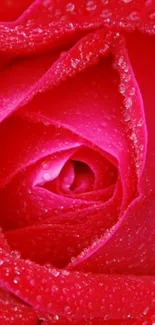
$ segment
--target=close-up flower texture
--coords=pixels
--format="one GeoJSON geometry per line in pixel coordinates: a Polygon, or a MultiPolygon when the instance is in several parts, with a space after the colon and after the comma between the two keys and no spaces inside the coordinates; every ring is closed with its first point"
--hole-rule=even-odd
{"type": "Polygon", "coordinates": [[[0,0],[0,325],[155,325],[155,0],[0,0]]]}

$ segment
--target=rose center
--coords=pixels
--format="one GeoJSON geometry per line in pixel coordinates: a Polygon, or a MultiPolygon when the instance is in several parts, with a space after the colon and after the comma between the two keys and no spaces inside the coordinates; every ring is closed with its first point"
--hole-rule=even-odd
{"type": "Polygon", "coordinates": [[[80,193],[89,192],[93,190],[95,178],[94,174],[90,167],[85,163],[80,161],[73,160],[69,160],[62,169],[58,177],[55,179],[44,184],[44,188],[55,192],[59,192],[68,194],[72,192],[73,193],[80,193]]]}

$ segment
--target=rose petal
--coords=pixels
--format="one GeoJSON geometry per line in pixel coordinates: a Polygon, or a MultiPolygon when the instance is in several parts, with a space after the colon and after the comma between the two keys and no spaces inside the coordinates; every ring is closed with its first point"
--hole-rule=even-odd
{"type": "Polygon", "coordinates": [[[4,119],[19,107],[19,106],[24,104],[28,95],[33,93],[33,89],[37,81],[41,78],[58,56],[58,54],[56,55],[46,54],[48,55],[40,56],[36,57],[27,59],[27,60],[23,59],[16,61],[9,62],[5,68],[0,74],[0,122],[4,119]]]}
{"type": "MultiPolygon", "coordinates": [[[[148,146],[146,162],[140,185],[141,192],[143,192],[145,196],[138,199],[129,207],[125,214],[122,222],[106,244],[95,254],[91,258],[90,262],[86,261],[84,266],[82,265],[78,267],[81,270],[93,271],[94,270],[100,272],[104,270],[106,272],[118,272],[139,274],[154,274],[155,263],[154,246],[155,231],[154,222],[154,186],[155,182],[154,175],[154,163],[155,159],[154,154],[154,124],[152,116],[154,99],[154,93],[153,88],[155,83],[154,80],[155,73],[154,68],[154,60],[155,48],[154,39],[138,34],[132,35],[132,39],[128,38],[127,46],[128,45],[131,62],[141,91],[143,95],[145,112],[146,116],[148,131],[148,146]],[[145,73],[149,74],[148,82],[146,83],[145,73]],[[133,38],[134,40],[134,44],[139,44],[133,47],[133,38]],[[141,55],[141,60],[139,60],[139,55],[141,55]]],[[[143,118],[138,120],[138,128],[141,129],[143,122],[143,118]]]]}
{"type": "MultiPolygon", "coordinates": [[[[155,7],[154,2],[150,2],[141,0],[137,1],[113,0],[106,2],[102,0],[87,0],[83,2],[83,0],[75,0],[72,2],[68,2],[68,0],[58,1],[60,2],[49,0],[36,0],[15,22],[1,23],[0,30],[1,39],[0,40],[0,45],[1,51],[21,54],[25,53],[40,51],[47,48],[57,46],[61,46],[78,38],[87,31],[105,26],[115,29],[124,30],[132,30],[137,28],[148,33],[154,33],[154,25],[155,19],[154,15],[155,7]],[[12,46],[10,48],[10,42],[12,46]]],[[[21,9],[15,13],[16,15],[21,13],[25,6],[25,0],[21,9]]],[[[10,19],[13,17],[8,15],[3,18],[2,14],[3,19],[10,19]]]]}
{"type": "MultiPolygon", "coordinates": [[[[36,164],[34,164],[28,169],[23,171],[12,180],[5,188],[1,190],[0,195],[1,201],[2,203],[0,207],[1,215],[5,215],[5,218],[2,218],[1,223],[4,229],[8,229],[34,225],[42,222],[45,223],[47,219],[50,219],[52,223],[57,223],[74,222],[79,223],[81,219],[85,220],[88,215],[88,210],[95,213],[103,208],[106,201],[109,204],[108,200],[115,201],[114,205],[117,212],[118,201],[120,204],[121,198],[121,189],[120,182],[117,182],[115,193],[113,187],[108,188],[107,191],[95,191],[87,195],[72,195],[68,196],[58,191],[54,191],[47,188],[47,190],[45,180],[49,180],[50,174],[45,168],[45,161],[43,160],[36,164]],[[41,178],[41,174],[45,178],[46,176],[46,179],[41,178]],[[99,195],[96,199],[95,195],[99,195]],[[80,213],[81,215],[79,220],[80,213]]],[[[72,155],[77,149],[74,147],[56,154],[52,158],[48,163],[51,163],[50,168],[61,167],[66,159],[72,155]]],[[[46,163],[46,167],[47,169],[47,161],[46,163]]],[[[114,220],[117,213],[114,216],[114,220]]]]}
{"type": "MultiPolygon", "coordinates": [[[[118,86],[120,82],[119,75],[112,67],[113,60],[109,57],[102,60],[97,64],[97,59],[96,52],[94,54],[94,43],[99,57],[100,52],[105,55],[105,50],[102,52],[103,46],[101,42],[105,36],[105,45],[111,41],[111,37],[116,37],[115,42],[122,51],[126,50],[120,38],[110,34],[104,35],[104,31],[101,30],[91,35],[91,40],[89,35],[77,43],[68,53],[52,66],[51,70],[45,75],[46,86],[52,87],[57,83],[63,82],[59,86],[45,93],[39,95],[26,106],[19,113],[35,120],[41,118],[56,123],[64,126],[91,142],[105,152],[116,158],[119,165],[119,172],[123,185],[123,205],[127,205],[133,197],[137,195],[136,191],[137,185],[137,168],[134,157],[141,140],[138,134],[137,143],[132,138],[133,134],[131,132],[128,121],[124,117],[123,96],[118,92],[118,86]],[[49,103],[54,101],[54,106],[52,110],[49,103]],[[89,59],[88,56],[88,49],[87,45],[89,39],[89,59]],[[96,65],[87,69],[88,64],[96,65]],[[72,78],[65,81],[67,75],[72,78]],[[85,70],[83,73],[79,74],[80,70],[85,70]],[[46,107],[42,104],[46,102],[46,107]]],[[[136,113],[134,121],[136,123],[142,111],[140,93],[136,90],[134,106],[136,113]]],[[[130,112],[130,120],[133,120],[132,112],[130,112]]],[[[139,166],[139,173],[143,166],[139,166]]],[[[146,143],[143,143],[145,152],[146,143]]],[[[145,129],[145,121],[142,130],[145,129]]],[[[136,86],[134,80],[132,85],[136,86]]],[[[143,155],[141,159],[143,162],[143,155]]]]}
{"type": "Polygon", "coordinates": [[[31,325],[29,324],[37,325],[38,316],[34,309],[33,309],[7,291],[1,288],[0,289],[0,312],[1,310],[0,317],[0,325],[31,325]]]}
{"type": "Polygon", "coordinates": [[[4,259],[4,263],[0,267],[1,282],[12,292],[34,307],[42,311],[69,317],[75,320],[89,319],[90,317],[101,318],[108,320],[121,319],[125,320],[132,319],[138,319],[147,314],[154,313],[155,309],[155,278],[150,276],[145,277],[110,275],[95,275],[70,272],[68,273],[51,268],[51,270],[34,264],[29,261],[20,260],[2,253],[1,255],[4,259]],[[8,277],[6,274],[9,267],[10,272],[8,277]],[[17,266],[21,273],[17,273],[17,266]]]}
{"type": "Polygon", "coordinates": [[[81,271],[101,272],[120,273],[118,272],[133,274],[154,274],[155,263],[154,246],[154,240],[155,234],[154,227],[152,227],[154,220],[154,199],[152,197],[146,199],[142,198],[138,199],[130,205],[130,206],[123,217],[123,221],[118,224],[107,241],[103,243],[102,238],[96,248],[96,253],[88,248],[89,255],[86,256],[81,254],[82,258],[78,259],[78,266],[75,259],[74,263],[77,269],[81,271]],[[79,264],[80,261],[84,263],[79,264]]]}
{"type": "MultiPolygon", "coordinates": [[[[36,261],[41,264],[49,262],[59,267],[63,267],[70,263],[71,259],[76,257],[83,249],[88,247],[99,237],[105,233],[105,240],[107,240],[110,233],[105,232],[109,229],[117,222],[120,203],[120,199],[117,190],[113,198],[106,203],[98,204],[94,204],[90,206],[90,201],[89,203],[89,207],[82,209],[78,208],[67,214],[62,213],[62,215],[50,216],[38,221],[38,225],[34,226],[5,232],[6,237],[12,249],[19,250],[24,258],[29,258],[36,261]],[[23,237],[26,239],[23,241],[23,237]]],[[[92,253],[90,250],[90,256],[92,253]]]]}
{"type": "MultiPolygon", "coordinates": [[[[154,192],[155,188],[155,177],[154,173],[155,165],[154,137],[154,111],[155,100],[154,96],[155,82],[155,66],[154,62],[155,50],[155,43],[154,38],[144,36],[143,34],[135,33],[131,41],[130,37],[128,37],[127,42],[128,49],[131,61],[132,66],[140,88],[143,98],[146,118],[148,131],[148,144],[146,162],[143,176],[141,182],[141,188],[147,196],[154,192]],[[145,81],[147,76],[149,76],[147,83],[145,81]],[[133,47],[133,40],[135,44],[135,47],[133,47]],[[139,61],[139,55],[142,58],[139,61]]],[[[144,121],[139,121],[139,128],[144,121]]]]}
{"type": "Polygon", "coordinates": [[[1,227],[0,230],[0,249],[4,249],[6,252],[10,252],[10,248],[8,243],[4,235],[4,232],[3,234],[1,227]]]}
{"type": "MultiPolygon", "coordinates": [[[[117,169],[116,168],[106,157],[106,153],[101,153],[87,147],[81,147],[77,152],[76,151],[72,157],[72,160],[79,161],[86,163],[93,172],[95,176],[95,180],[94,189],[98,190],[99,189],[107,188],[108,187],[116,182],[117,173],[117,169]]],[[[117,162],[114,163],[117,164],[117,162]]]]}
{"type": "MultiPolygon", "coordinates": [[[[74,321],[70,319],[65,319],[65,318],[55,314],[53,317],[47,317],[48,320],[43,322],[43,325],[51,325],[55,324],[66,325],[72,324],[70,325],[107,325],[107,321],[99,318],[93,318],[85,320],[85,322],[84,324],[82,319],[82,321],[74,321]],[[58,318],[59,316],[59,320],[58,318]]],[[[154,317],[143,317],[142,319],[136,320],[130,319],[132,320],[125,320],[125,322],[121,320],[108,320],[108,325],[117,325],[115,324],[124,325],[139,325],[143,324],[148,325],[153,324],[154,317]]],[[[45,319],[44,316],[43,319],[45,319]]]]}
{"type": "Polygon", "coordinates": [[[19,15],[21,15],[34,0],[23,0],[22,2],[18,2],[15,0],[11,1],[1,0],[0,9],[0,20],[3,21],[12,21],[19,17],[19,15]]]}
{"type": "Polygon", "coordinates": [[[49,125],[41,123],[36,123],[28,122],[18,117],[12,117],[3,122],[0,126],[0,152],[4,153],[1,155],[0,166],[0,184],[2,188],[5,185],[20,171],[26,167],[34,163],[40,159],[48,155],[53,154],[62,150],[68,149],[76,147],[80,144],[80,139],[76,135],[72,134],[66,130],[54,125],[49,125]]]}

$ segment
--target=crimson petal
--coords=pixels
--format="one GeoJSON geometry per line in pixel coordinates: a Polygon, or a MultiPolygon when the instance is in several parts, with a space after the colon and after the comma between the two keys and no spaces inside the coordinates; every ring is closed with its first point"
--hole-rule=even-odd
{"type": "Polygon", "coordinates": [[[7,291],[1,288],[0,289],[0,325],[28,325],[32,324],[33,325],[37,325],[38,321],[38,316],[35,310],[7,291]]]}
{"type": "Polygon", "coordinates": [[[35,264],[29,261],[25,261],[13,257],[3,252],[1,256],[3,263],[0,267],[0,280],[3,285],[13,293],[38,310],[69,317],[75,320],[90,319],[90,317],[101,318],[108,320],[121,319],[125,320],[132,319],[138,319],[147,314],[154,312],[155,308],[155,278],[150,276],[145,277],[110,275],[99,275],[85,274],[73,272],[61,271],[52,268],[48,269],[35,264]]]}

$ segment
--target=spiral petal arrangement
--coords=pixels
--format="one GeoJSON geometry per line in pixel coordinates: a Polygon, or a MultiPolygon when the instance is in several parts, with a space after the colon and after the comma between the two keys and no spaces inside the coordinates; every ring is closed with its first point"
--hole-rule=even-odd
{"type": "Polygon", "coordinates": [[[155,166],[154,125],[155,45],[154,37],[155,25],[155,7],[152,1],[135,0],[74,0],[70,2],[66,0],[25,0],[17,5],[15,0],[10,1],[2,0],[0,14],[0,153],[0,287],[0,325],[50,325],[54,324],[79,325],[153,325],[155,321],[155,224],[154,212],[155,182],[154,170],[155,166]]]}

